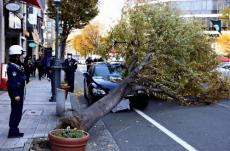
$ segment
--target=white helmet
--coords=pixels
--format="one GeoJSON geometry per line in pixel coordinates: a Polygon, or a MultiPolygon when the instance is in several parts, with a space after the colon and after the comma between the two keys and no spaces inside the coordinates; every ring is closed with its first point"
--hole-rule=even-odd
{"type": "Polygon", "coordinates": [[[19,45],[12,45],[9,49],[9,55],[21,55],[23,52],[23,48],[19,45]]]}

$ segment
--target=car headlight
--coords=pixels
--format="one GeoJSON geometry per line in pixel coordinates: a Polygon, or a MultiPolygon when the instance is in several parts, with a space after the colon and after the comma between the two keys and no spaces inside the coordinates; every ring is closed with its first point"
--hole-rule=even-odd
{"type": "Polygon", "coordinates": [[[105,95],[107,93],[103,90],[98,88],[93,88],[92,90],[93,94],[98,95],[105,95]]]}

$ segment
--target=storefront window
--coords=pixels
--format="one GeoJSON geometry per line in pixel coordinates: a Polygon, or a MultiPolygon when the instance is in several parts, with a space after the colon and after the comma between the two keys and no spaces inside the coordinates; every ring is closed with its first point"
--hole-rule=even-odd
{"type": "Polygon", "coordinates": [[[21,24],[21,20],[14,14],[11,12],[9,12],[9,28],[14,29],[21,29],[22,28],[21,24]]]}

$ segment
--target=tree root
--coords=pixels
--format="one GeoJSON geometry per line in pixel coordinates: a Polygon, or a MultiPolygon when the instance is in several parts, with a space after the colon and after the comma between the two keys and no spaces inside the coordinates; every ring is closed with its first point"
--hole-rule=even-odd
{"type": "Polygon", "coordinates": [[[60,124],[54,129],[66,129],[69,125],[71,129],[75,128],[79,129],[83,129],[81,126],[81,119],[77,116],[68,116],[70,117],[65,117],[60,119],[60,124]]]}

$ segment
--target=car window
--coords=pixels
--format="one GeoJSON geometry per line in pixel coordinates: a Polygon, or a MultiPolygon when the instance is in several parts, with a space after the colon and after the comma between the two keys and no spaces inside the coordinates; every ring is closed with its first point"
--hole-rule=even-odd
{"type": "Polygon", "coordinates": [[[221,68],[227,69],[230,69],[230,65],[226,65],[221,68]]]}
{"type": "Polygon", "coordinates": [[[96,65],[95,68],[94,72],[94,76],[103,76],[101,77],[109,76],[111,74],[107,65],[106,64],[102,64],[100,65],[96,65]]]}

